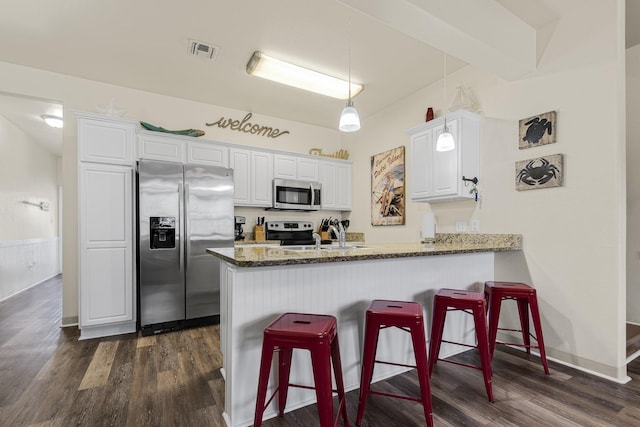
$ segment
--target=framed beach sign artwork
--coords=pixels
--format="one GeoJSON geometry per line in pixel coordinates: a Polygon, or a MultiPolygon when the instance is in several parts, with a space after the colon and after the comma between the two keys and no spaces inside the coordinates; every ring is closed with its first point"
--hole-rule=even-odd
{"type": "Polygon", "coordinates": [[[375,155],[371,157],[371,224],[376,226],[387,225],[405,225],[405,147],[401,146],[391,150],[375,155]]]}

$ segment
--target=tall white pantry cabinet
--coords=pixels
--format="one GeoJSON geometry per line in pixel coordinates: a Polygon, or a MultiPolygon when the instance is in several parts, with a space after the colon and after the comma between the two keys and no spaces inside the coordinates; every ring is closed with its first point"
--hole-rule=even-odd
{"type": "Polygon", "coordinates": [[[136,328],[134,264],[134,168],[135,162],[134,149],[137,121],[87,113],[76,113],[78,124],[78,167],[79,277],[79,326],[81,330],[81,339],[135,332],[136,328]]]}

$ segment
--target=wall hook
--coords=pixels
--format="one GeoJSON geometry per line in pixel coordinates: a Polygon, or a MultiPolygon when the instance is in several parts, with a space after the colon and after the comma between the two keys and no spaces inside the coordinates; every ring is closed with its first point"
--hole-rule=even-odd
{"type": "Polygon", "coordinates": [[[477,177],[474,177],[470,179],[465,177],[466,176],[462,176],[462,180],[466,182],[471,182],[475,185],[477,185],[479,181],[477,177]]]}

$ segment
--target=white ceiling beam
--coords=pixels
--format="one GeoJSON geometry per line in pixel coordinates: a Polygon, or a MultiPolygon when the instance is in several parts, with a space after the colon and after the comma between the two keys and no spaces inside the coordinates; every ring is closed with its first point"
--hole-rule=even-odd
{"type": "Polygon", "coordinates": [[[507,80],[516,80],[536,70],[536,30],[518,18],[494,0],[458,0],[452,1],[432,0],[339,0],[337,1],[375,19],[396,30],[468,63],[485,69],[507,80]]]}

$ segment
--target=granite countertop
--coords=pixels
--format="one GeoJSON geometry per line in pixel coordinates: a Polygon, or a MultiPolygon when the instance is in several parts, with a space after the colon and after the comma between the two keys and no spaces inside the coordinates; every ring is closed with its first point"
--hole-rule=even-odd
{"type": "Polygon", "coordinates": [[[239,245],[233,248],[208,248],[207,252],[223,260],[240,267],[255,267],[293,265],[315,263],[354,261],[377,259],[389,259],[406,257],[448,255],[461,253],[515,251],[522,249],[522,236],[515,234],[469,234],[465,233],[455,234],[436,234],[436,241],[432,244],[416,243],[394,243],[355,245],[348,249],[341,249],[336,246],[323,246],[323,249],[317,250],[310,245],[297,251],[295,247],[279,246],[263,246],[239,245]]]}

